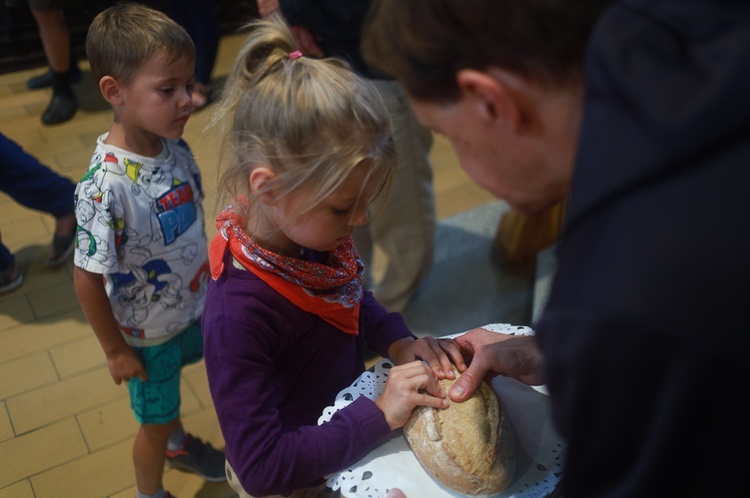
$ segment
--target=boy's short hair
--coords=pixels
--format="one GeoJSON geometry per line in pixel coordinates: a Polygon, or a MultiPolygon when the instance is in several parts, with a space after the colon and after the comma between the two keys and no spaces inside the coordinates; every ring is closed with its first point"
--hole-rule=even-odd
{"type": "Polygon", "coordinates": [[[95,18],[89,28],[86,40],[86,51],[94,79],[97,83],[103,76],[109,76],[127,83],[144,63],[156,54],[163,53],[170,62],[175,61],[186,55],[193,63],[196,59],[195,46],[189,34],[183,28],[161,11],[136,3],[123,2],[108,8],[95,18]]]}

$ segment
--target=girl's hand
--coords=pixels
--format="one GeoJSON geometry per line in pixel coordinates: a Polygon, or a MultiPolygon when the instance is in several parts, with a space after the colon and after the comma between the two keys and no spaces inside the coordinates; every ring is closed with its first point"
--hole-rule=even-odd
{"type": "Polygon", "coordinates": [[[107,362],[110,373],[116,385],[120,385],[123,381],[127,382],[131,379],[137,377],[146,382],[148,376],[142,364],[136,355],[130,347],[127,347],[107,355],[107,362]]]}
{"type": "Polygon", "coordinates": [[[421,361],[415,361],[402,365],[396,366],[391,369],[382,393],[375,403],[384,414],[389,427],[393,430],[401,427],[406,424],[415,406],[428,406],[442,409],[448,407],[449,403],[438,383],[433,371],[421,361]]]}
{"type": "Polygon", "coordinates": [[[395,364],[402,364],[416,360],[424,360],[434,372],[438,379],[455,378],[453,368],[454,364],[460,373],[467,368],[459,347],[453,339],[436,339],[432,337],[426,337],[421,339],[405,338],[394,342],[389,349],[389,355],[395,364]]]}

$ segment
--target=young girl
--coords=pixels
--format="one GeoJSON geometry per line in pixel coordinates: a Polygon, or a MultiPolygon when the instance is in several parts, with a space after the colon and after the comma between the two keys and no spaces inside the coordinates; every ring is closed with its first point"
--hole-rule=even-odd
{"type": "Polygon", "coordinates": [[[367,204],[385,197],[396,164],[388,115],[376,91],[338,60],[306,58],[296,51],[290,30],[279,20],[255,22],[230,77],[217,116],[230,116],[230,166],[220,183],[237,201],[217,218],[218,233],[209,247],[212,276],[203,315],[205,358],[211,392],[226,443],[227,473],[231,485],[243,497],[297,492],[292,496],[314,496],[325,491],[323,477],[354,463],[406,421],[417,404],[441,408],[448,406],[435,380],[450,371],[451,361],[466,369],[454,342],[414,338],[399,314],[386,312],[362,286],[363,267],[349,237],[356,225],[367,223],[367,204]],[[395,361],[383,393],[375,402],[362,396],[319,427],[317,419],[341,389],[349,386],[364,370],[365,347],[395,361]]]}

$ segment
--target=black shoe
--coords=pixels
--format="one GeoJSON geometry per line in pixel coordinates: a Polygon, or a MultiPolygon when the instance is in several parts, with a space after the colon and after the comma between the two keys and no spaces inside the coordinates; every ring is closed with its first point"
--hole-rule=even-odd
{"type": "Polygon", "coordinates": [[[194,473],[201,477],[205,480],[211,482],[221,482],[226,481],[225,464],[225,459],[224,452],[213,448],[211,444],[194,437],[187,433],[182,448],[176,451],[167,450],[166,455],[166,461],[167,465],[173,468],[194,473]]]}
{"type": "MultiPolygon", "coordinates": [[[[34,90],[51,87],[53,83],[53,74],[51,69],[48,69],[45,73],[31,78],[26,83],[28,90],[34,90]]],[[[77,83],[81,81],[83,76],[81,71],[77,65],[73,65],[70,71],[71,83],[77,83]]]]}
{"type": "Polygon", "coordinates": [[[43,123],[48,125],[62,123],[71,119],[75,114],[78,108],[76,97],[58,94],[56,95],[53,94],[52,98],[48,106],[42,115],[41,120],[43,123]]]}

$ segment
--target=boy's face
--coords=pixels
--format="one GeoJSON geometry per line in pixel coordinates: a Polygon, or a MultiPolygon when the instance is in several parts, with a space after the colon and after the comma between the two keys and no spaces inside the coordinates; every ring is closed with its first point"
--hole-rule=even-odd
{"type": "Polygon", "coordinates": [[[194,63],[186,56],[170,63],[162,54],[155,54],[140,68],[129,82],[121,85],[123,104],[117,109],[120,122],[130,133],[139,134],[145,138],[149,136],[176,139],[182,135],[192,107],[191,94],[194,77],[194,63]]]}

